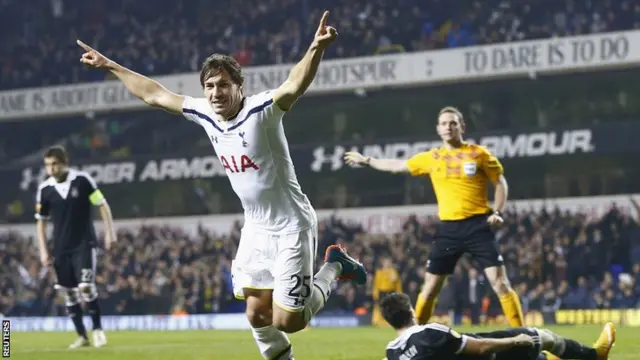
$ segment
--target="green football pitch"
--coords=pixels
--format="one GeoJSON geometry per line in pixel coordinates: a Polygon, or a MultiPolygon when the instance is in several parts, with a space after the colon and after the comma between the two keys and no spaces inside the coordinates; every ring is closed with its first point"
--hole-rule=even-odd
{"type": "MultiPolygon", "coordinates": [[[[261,359],[256,346],[249,331],[220,331],[209,330],[203,331],[159,332],[115,332],[107,333],[109,344],[102,348],[84,348],[76,350],[65,349],[75,338],[73,333],[48,332],[32,333],[23,333],[15,332],[11,334],[11,358],[22,360],[67,360],[82,359],[135,360],[142,359],[165,360],[214,360],[231,359],[238,360],[261,359]]],[[[378,360],[383,358],[385,345],[395,335],[391,329],[363,328],[335,329],[319,328],[309,329],[290,336],[294,349],[294,355],[297,360],[326,360],[330,359],[359,360],[378,360]]],[[[640,359],[640,328],[626,327],[618,327],[617,332],[617,341],[609,359],[620,360],[640,359]]],[[[549,328],[562,335],[591,345],[599,335],[601,326],[558,326],[549,328]]],[[[486,331],[492,329],[487,327],[479,328],[457,327],[460,332],[486,331]]]]}

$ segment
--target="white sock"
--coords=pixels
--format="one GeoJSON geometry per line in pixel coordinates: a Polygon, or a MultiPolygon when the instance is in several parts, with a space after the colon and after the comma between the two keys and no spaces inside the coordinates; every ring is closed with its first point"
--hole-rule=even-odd
{"type": "Polygon", "coordinates": [[[252,332],[261,354],[263,358],[275,360],[286,360],[290,358],[292,354],[292,350],[290,342],[286,334],[272,326],[266,326],[268,327],[256,328],[252,328],[252,332]]]}
{"type": "Polygon", "coordinates": [[[304,311],[305,321],[308,323],[314,315],[321,311],[329,297],[330,296],[332,284],[342,271],[340,263],[325,263],[314,277],[314,284],[312,293],[308,300],[304,311]]]}

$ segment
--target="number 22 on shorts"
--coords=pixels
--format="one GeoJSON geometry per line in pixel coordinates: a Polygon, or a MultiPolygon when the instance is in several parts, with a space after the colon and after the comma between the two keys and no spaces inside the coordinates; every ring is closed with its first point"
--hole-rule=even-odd
{"type": "Polygon", "coordinates": [[[93,274],[93,273],[92,269],[81,269],[81,282],[86,283],[88,283],[92,282],[93,274]]]}

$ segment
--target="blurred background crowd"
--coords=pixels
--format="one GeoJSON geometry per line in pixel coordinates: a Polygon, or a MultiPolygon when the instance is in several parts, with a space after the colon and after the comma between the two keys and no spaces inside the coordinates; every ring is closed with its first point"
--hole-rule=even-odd
{"type": "Polygon", "coordinates": [[[104,0],[78,3],[61,0],[35,0],[27,7],[17,0],[2,0],[0,4],[0,89],[40,86],[102,80],[101,74],[67,66],[77,61],[78,56],[75,40],[80,37],[131,69],[152,75],[197,71],[202,58],[215,51],[234,55],[243,66],[289,63],[299,59],[317,25],[322,10],[332,9],[331,22],[340,31],[341,41],[329,50],[326,58],[365,56],[382,53],[438,49],[510,41],[584,34],[640,28],[640,4],[630,0],[589,0],[529,1],[523,6],[512,0],[444,0],[352,1],[328,0],[320,2],[308,0],[223,0],[214,3],[204,0],[160,0],[151,5],[133,0],[104,0]]]}
{"type": "MultiPolygon", "coordinates": [[[[613,204],[602,216],[553,210],[549,211],[508,211],[504,228],[497,231],[501,249],[510,278],[521,297],[525,312],[554,311],[558,309],[609,309],[640,307],[640,227],[637,220],[613,204]]],[[[113,248],[99,257],[97,277],[104,314],[170,314],[221,313],[243,311],[243,303],[234,299],[231,285],[230,264],[238,245],[240,224],[235,224],[228,234],[217,233],[203,225],[196,236],[188,236],[179,228],[168,226],[119,229],[117,242],[113,248]]],[[[368,285],[359,287],[347,282],[338,283],[323,313],[328,314],[370,314],[380,293],[401,290],[409,294],[414,302],[422,282],[429,248],[433,238],[435,219],[412,216],[406,220],[402,232],[390,235],[371,235],[358,226],[346,224],[338,218],[327,219],[321,223],[317,267],[321,266],[325,247],[334,244],[342,244],[348,247],[350,253],[361,260],[370,273],[368,285]]],[[[40,265],[34,242],[16,233],[5,233],[0,236],[3,257],[0,274],[0,313],[10,316],[65,315],[64,303],[54,292],[54,274],[40,265]]],[[[501,315],[500,305],[488,283],[468,257],[460,263],[441,294],[436,313],[464,314],[479,322],[482,316],[501,315]]]]}

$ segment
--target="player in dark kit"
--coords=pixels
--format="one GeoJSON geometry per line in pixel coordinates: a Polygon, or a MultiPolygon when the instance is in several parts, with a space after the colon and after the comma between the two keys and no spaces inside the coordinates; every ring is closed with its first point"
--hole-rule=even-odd
{"type": "Polygon", "coordinates": [[[386,346],[386,360],[554,360],[561,359],[596,360],[607,360],[611,348],[615,342],[615,326],[611,323],[607,323],[593,347],[587,347],[573,340],[564,338],[546,329],[529,328],[523,327],[484,333],[460,334],[445,325],[434,323],[418,325],[409,297],[405,294],[393,293],[383,299],[380,304],[383,317],[398,333],[398,337],[386,346]]]}
{"type": "Polygon", "coordinates": [[[68,347],[72,349],[90,345],[83,321],[83,311],[79,301],[84,301],[93,321],[93,346],[98,347],[104,346],[107,342],[101,323],[97,289],[95,284],[96,251],[97,243],[95,230],[93,225],[92,206],[99,207],[101,216],[105,224],[105,247],[107,251],[115,240],[112,216],[109,206],[94,180],[87,173],[68,168],[68,157],[64,148],[55,146],[47,150],[44,157],[45,166],[48,178],[40,184],[36,197],[37,234],[39,242],[41,260],[44,266],[52,265],[46,242],[48,221],[53,222],[53,265],[57,278],[56,289],[64,292],[66,306],[79,337],[68,347]]]}

